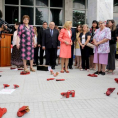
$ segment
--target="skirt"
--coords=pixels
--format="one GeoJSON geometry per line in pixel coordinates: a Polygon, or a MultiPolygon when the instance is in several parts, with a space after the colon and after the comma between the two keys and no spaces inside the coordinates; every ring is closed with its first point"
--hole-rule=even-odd
{"type": "Polygon", "coordinates": [[[16,45],[14,46],[13,47],[11,58],[11,65],[22,66],[23,66],[23,60],[21,58],[21,50],[19,49],[17,49],[16,45]]]}
{"type": "Polygon", "coordinates": [[[97,47],[94,54],[94,59],[93,63],[97,63],[98,65],[98,55],[99,55],[99,64],[102,64],[107,65],[108,63],[108,53],[100,53],[98,54],[97,51],[97,47]]]}
{"type": "Polygon", "coordinates": [[[77,56],[81,56],[81,50],[79,49],[75,49],[75,55],[77,56]]]}

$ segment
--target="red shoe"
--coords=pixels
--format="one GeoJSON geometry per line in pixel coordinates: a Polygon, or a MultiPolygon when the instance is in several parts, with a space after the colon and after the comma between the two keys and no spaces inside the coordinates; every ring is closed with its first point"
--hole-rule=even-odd
{"type": "Polygon", "coordinates": [[[91,76],[93,74],[89,74],[86,76],[91,76]]]}
{"type": "Polygon", "coordinates": [[[92,74],[91,77],[99,77],[95,74],[92,74]]]}
{"type": "Polygon", "coordinates": [[[54,78],[48,78],[47,81],[56,79],[54,78]]]}
{"type": "Polygon", "coordinates": [[[118,78],[113,79],[117,82],[115,83],[118,83],[118,78]]]}
{"type": "Polygon", "coordinates": [[[22,107],[18,110],[17,115],[18,117],[22,117],[22,116],[30,111],[30,110],[28,106],[24,106],[22,107]]]}
{"type": "Polygon", "coordinates": [[[108,96],[116,89],[114,88],[108,88],[106,94],[108,96]]]}
{"type": "Polygon", "coordinates": [[[0,108],[0,118],[2,118],[2,117],[7,111],[7,109],[5,108],[0,108]]]}
{"type": "Polygon", "coordinates": [[[70,72],[65,70],[66,73],[68,73],[70,72]]]}
{"type": "Polygon", "coordinates": [[[70,93],[72,96],[73,97],[75,97],[75,90],[71,90],[70,93]]]}
{"type": "Polygon", "coordinates": [[[18,70],[25,70],[22,68],[18,68],[18,70]]]}
{"type": "Polygon", "coordinates": [[[62,92],[61,94],[62,96],[66,96],[67,92],[62,92]]]}
{"type": "Polygon", "coordinates": [[[4,88],[7,87],[11,86],[10,85],[6,84],[3,84],[4,88]]]}
{"type": "Polygon", "coordinates": [[[69,98],[71,92],[69,91],[67,91],[66,98],[69,98]]]}
{"type": "Polygon", "coordinates": [[[55,74],[54,73],[52,69],[50,71],[51,75],[55,74]]]}
{"type": "Polygon", "coordinates": [[[60,71],[60,73],[64,73],[64,71],[60,71]]]}
{"type": "Polygon", "coordinates": [[[56,81],[65,81],[65,79],[56,79],[56,81]]]}
{"type": "Polygon", "coordinates": [[[27,75],[31,73],[29,72],[23,71],[19,74],[22,75],[27,75]]]}
{"type": "Polygon", "coordinates": [[[11,67],[10,69],[12,70],[17,68],[11,67]]]}
{"type": "Polygon", "coordinates": [[[14,85],[14,89],[19,88],[19,85],[14,84],[13,87],[14,85]]]}

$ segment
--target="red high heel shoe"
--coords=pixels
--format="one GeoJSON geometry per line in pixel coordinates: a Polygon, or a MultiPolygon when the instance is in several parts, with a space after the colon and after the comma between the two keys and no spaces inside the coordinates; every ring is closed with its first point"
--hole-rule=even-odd
{"type": "Polygon", "coordinates": [[[72,96],[73,97],[75,97],[75,90],[71,90],[70,93],[72,96]]]}
{"type": "Polygon", "coordinates": [[[65,79],[56,79],[56,81],[65,81],[65,79]]]}
{"type": "Polygon", "coordinates": [[[18,110],[17,115],[18,117],[22,117],[22,116],[30,111],[30,110],[28,106],[24,106],[22,107],[18,110]]]}
{"type": "Polygon", "coordinates": [[[115,83],[118,83],[118,78],[113,79],[117,82],[115,83]]]}
{"type": "Polygon", "coordinates": [[[3,84],[5,90],[5,87],[9,87],[11,85],[5,84],[3,84]]]}
{"type": "Polygon", "coordinates": [[[14,85],[14,89],[19,88],[19,85],[14,84],[13,87],[14,85]]]}
{"type": "Polygon", "coordinates": [[[2,118],[2,117],[7,111],[7,109],[5,108],[0,108],[0,118],[2,118]]]}
{"type": "Polygon", "coordinates": [[[108,88],[106,94],[108,96],[116,89],[114,88],[108,88]]]}
{"type": "Polygon", "coordinates": [[[48,78],[47,81],[56,79],[54,78],[48,78]]]}

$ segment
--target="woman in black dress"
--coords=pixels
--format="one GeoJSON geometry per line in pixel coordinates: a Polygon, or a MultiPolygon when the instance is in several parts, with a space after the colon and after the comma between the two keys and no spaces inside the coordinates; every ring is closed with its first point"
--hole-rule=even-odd
{"type": "MultiPolygon", "coordinates": [[[[94,20],[92,23],[92,26],[90,30],[91,36],[90,44],[91,43],[93,43],[93,38],[97,29],[99,28],[98,25],[98,21],[94,20]]],[[[91,48],[89,49],[90,53],[90,69],[96,69],[96,64],[93,63],[94,53],[93,54],[93,49],[91,48]]]]}
{"type": "Polygon", "coordinates": [[[107,70],[105,71],[110,72],[112,73],[115,69],[115,56],[116,44],[117,38],[116,38],[118,35],[116,31],[116,27],[115,22],[114,20],[109,20],[108,23],[108,25],[111,30],[111,40],[109,41],[110,47],[110,52],[108,56],[108,61],[107,70]]]}

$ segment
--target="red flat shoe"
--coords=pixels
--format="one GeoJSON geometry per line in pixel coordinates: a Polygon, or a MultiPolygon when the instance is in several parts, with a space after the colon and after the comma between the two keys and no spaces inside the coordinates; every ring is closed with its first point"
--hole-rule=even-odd
{"type": "Polygon", "coordinates": [[[18,68],[18,70],[25,70],[22,68],[18,68]]]}
{"type": "Polygon", "coordinates": [[[13,87],[14,85],[14,89],[19,88],[19,85],[14,84],[13,87]]]}
{"type": "Polygon", "coordinates": [[[66,73],[68,73],[70,72],[65,70],[66,73]]]}
{"type": "Polygon", "coordinates": [[[69,91],[67,91],[66,98],[69,98],[71,92],[69,91]]]}
{"type": "Polygon", "coordinates": [[[47,81],[54,80],[56,78],[48,78],[47,81]]]}
{"type": "Polygon", "coordinates": [[[106,94],[108,96],[116,89],[114,88],[108,88],[106,94]]]}
{"type": "Polygon", "coordinates": [[[118,83],[118,78],[113,79],[117,82],[115,83],[118,83]]]}
{"type": "Polygon", "coordinates": [[[23,71],[19,74],[22,75],[27,75],[31,73],[29,72],[23,71]]]}
{"type": "Polygon", "coordinates": [[[86,76],[91,76],[93,74],[89,74],[86,76]]]}
{"type": "Polygon", "coordinates": [[[24,106],[22,107],[18,110],[17,115],[18,117],[22,117],[22,116],[30,111],[30,110],[28,106],[24,106]]]}
{"type": "Polygon", "coordinates": [[[92,74],[91,77],[99,77],[95,74],[92,74]]]}
{"type": "Polygon", "coordinates": [[[67,92],[62,92],[61,94],[62,96],[66,96],[67,92]]]}
{"type": "Polygon", "coordinates": [[[65,79],[56,79],[56,81],[65,81],[65,79]]]}
{"type": "Polygon", "coordinates": [[[60,73],[64,73],[64,71],[60,71],[60,73]]]}
{"type": "Polygon", "coordinates": [[[3,84],[5,90],[5,87],[9,87],[11,85],[5,84],[3,84]]]}
{"type": "Polygon", "coordinates": [[[2,118],[2,117],[7,111],[7,109],[5,108],[0,108],[0,118],[2,118]]]}
{"type": "Polygon", "coordinates": [[[12,67],[10,68],[11,70],[15,69],[17,69],[12,67]]]}

